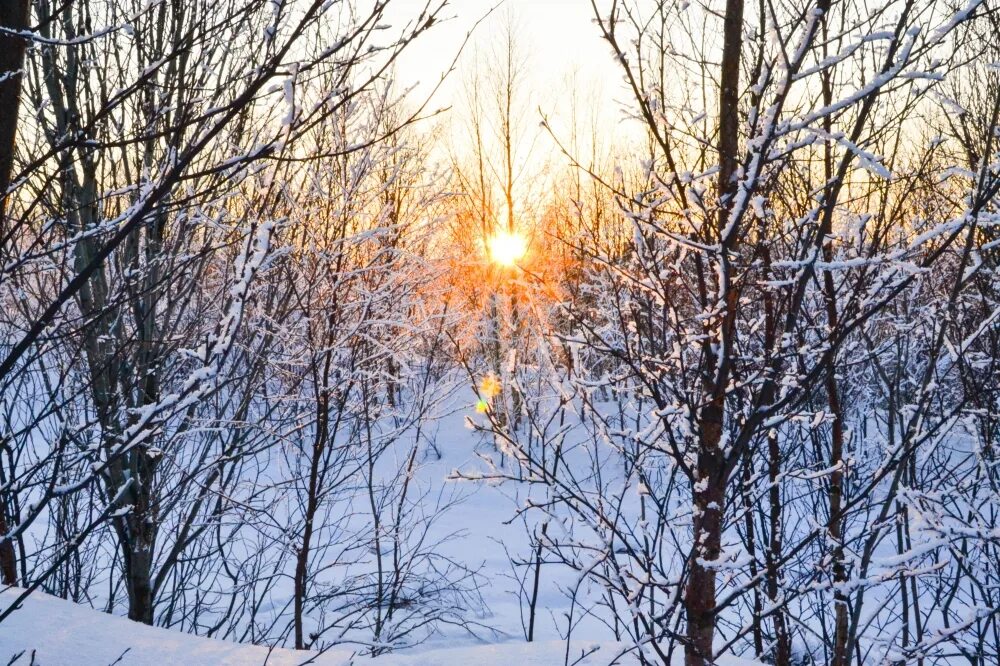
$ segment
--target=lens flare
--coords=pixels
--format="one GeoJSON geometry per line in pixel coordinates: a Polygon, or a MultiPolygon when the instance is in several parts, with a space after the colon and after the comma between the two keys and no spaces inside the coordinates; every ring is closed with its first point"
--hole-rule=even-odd
{"type": "Polygon", "coordinates": [[[500,380],[494,375],[490,374],[482,379],[480,387],[480,393],[486,400],[490,400],[496,396],[501,392],[502,388],[500,380]]]}
{"type": "Polygon", "coordinates": [[[487,245],[492,261],[502,266],[509,267],[515,266],[527,254],[527,241],[524,236],[515,232],[499,231],[488,239],[487,245]]]}

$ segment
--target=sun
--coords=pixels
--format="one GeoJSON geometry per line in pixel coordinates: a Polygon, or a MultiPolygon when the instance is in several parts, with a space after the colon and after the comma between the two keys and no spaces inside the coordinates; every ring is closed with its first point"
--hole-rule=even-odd
{"type": "Polygon", "coordinates": [[[527,239],[519,233],[506,231],[499,231],[486,240],[491,260],[500,265],[507,267],[515,266],[527,253],[527,239]]]}

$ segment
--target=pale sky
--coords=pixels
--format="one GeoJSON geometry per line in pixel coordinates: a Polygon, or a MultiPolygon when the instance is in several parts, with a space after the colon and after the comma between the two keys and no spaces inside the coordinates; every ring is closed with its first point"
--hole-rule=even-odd
{"type": "MultiPolygon", "coordinates": [[[[424,111],[452,107],[439,119],[446,134],[439,157],[453,149],[460,156],[469,137],[467,130],[469,104],[465,98],[469,79],[488,73],[477,67],[477,51],[481,62],[494,60],[490,56],[502,43],[509,20],[515,27],[516,48],[524,61],[524,79],[519,96],[515,134],[515,202],[517,219],[533,219],[527,208],[544,199],[543,192],[553,184],[550,179],[571,161],[559,151],[550,134],[539,126],[544,112],[556,137],[583,164],[625,151],[628,134],[635,134],[640,126],[633,121],[623,121],[622,103],[630,100],[623,83],[623,74],[595,23],[590,0],[452,0],[444,13],[445,19],[408,47],[396,64],[397,83],[401,89],[416,86],[411,102],[422,101],[455,59],[469,31],[475,28],[453,71],[424,111]],[[573,146],[568,121],[576,114],[579,144],[573,146]]],[[[388,4],[386,21],[398,29],[417,16],[427,0],[396,0],[388,4]]],[[[488,153],[498,146],[485,136],[488,153]]]]}
{"type": "MultiPolygon", "coordinates": [[[[621,116],[618,103],[624,98],[621,72],[593,22],[590,0],[453,0],[443,14],[450,19],[433,28],[408,48],[398,63],[397,74],[401,85],[432,86],[453,60],[468,32],[495,5],[495,11],[476,28],[472,38],[459,60],[459,67],[434,100],[433,107],[452,105],[462,88],[462,66],[470,67],[476,46],[487,51],[510,12],[521,29],[518,33],[520,45],[528,59],[529,85],[532,90],[533,108],[540,106],[548,113],[558,114],[565,101],[568,76],[575,72],[578,90],[589,97],[590,105],[609,123],[617,124],[621,116]]],[[[398,0],[389,4],[389,19],[398,26],[417,13],[425,4],[424,0],[398,0]]]]}

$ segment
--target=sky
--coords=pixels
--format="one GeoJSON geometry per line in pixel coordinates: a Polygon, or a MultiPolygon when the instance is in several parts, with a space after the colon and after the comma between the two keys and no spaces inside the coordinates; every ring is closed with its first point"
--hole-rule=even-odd
{"type": "MultiPolygon", "coordinates": [[[[453,0],[443,14],[448,18],[410,46],[398,64],[397,76],[403,86],[418,85],[417,90],[429,90],[453,61],[468,33],[475,27],[472,38],[459,58],[458,71],[451,75],[434,99],[433,108],[453,105],[462,89],[462,70],[471,66],[476,48],[488,49],[510,14],[518,27],[519,43],[528,59],[529,87],[533,93],[534,108],[540,106],[545,112],[558,114],[560,107],[565,107],[568,76],[574,75],[577,87],[590,97],[591,105],[606,121],[617,123],[620,116],[618,109],[623,96],[620,71],[593,20],[593,11],[588,0],[453,0]]],[[[400,26],[424,7],[424,0],[398,0],[389,4],[388,17],[393,24],[400,26]]]]}

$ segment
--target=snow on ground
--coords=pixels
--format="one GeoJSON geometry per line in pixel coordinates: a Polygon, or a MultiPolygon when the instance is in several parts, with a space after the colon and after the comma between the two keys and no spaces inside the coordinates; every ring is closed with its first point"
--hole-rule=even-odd
{"type": "MultiPolygon", "coordinates": [[[[418,649],[407,653],[386,655],[376,658],[356,657],[346,648],[331,650],[321,655],[226,642],[139,624],[124,618],[110,615],[38,592],[28,597],[21,608],[0,625],[0,663],[11,663],[15,666],[96,666],[118,664],[122,666],[207,665],[247,665],[286,666],[312,664],[319,666],[341,666],[369,664],[373,666],[556,666],[564,663],[566,645],[560,641],[533,643],[516,642],[448,648],[418,649]]],[[[603,644],[590,656],[578,662],[579,666],[608,666],[621,648],[617,644],[603,644]]],[[[0,608],[7,608],[22,590],[10,589],[0,594],[0,608]]],[[[750,666],[753,662],[730,659],[720,661],[720,666],[750,666]]],[[[589,644],[571,645],[571,665],[589,644]]],[[[628,658],[614,663],[634,664],[635,660],[628,658]]]]}
{"type": "MultiPolygon", "coordinates": [[[[37,592],[26,600],[22,608],[0,623],[0,666],[12,660],[14,666],[106,665],[233,664],[345,666],[349,664],[382,666],[559,666],[567,663],[588,666],[632,665],[638,662],[631,655],[616,659],[625,648],[612,642],[609,629],[591,617],[576,618],[567,662],[567,646],[563,640],[570,603],[566,590],[577,582],[577,575],[564,567],[545,568],[541,581],[536,643],[525,643],[518,592],[508,555],[524,557],[530,551],[525,526],[512,518],[524,499],[514,487],[447,480],[454,470],[477,467],[476,448],[488,445],[482,435],[469,430],[463,422],[474,404],[461,394],[435,427],[438,458],[432,451],[425,451],[417,479],[428,496],[462,496],[461,501],[440,516],[432,531],[440,537],[457,533],[461,536],[441,545],[446,554],[480,572],[481,592],[487,611],[471,618],[478,625],[475,634],[447,627],[422,645],[379,657],[357,656],[352,645],[341,645],[320,654],[233,643],[145,625],[37,592]],[[580,660],[583,651],[600,647],[589,656],[580,660]]],[[[0,610],[10,606],[21,590],[0,592],[0,610]]],[[[731,658],[719,661],[722,666],[749,665],[755,663],[731,658]]],[[[580,600],[589,597],[584,589],[580,600]]]]}
{"type": "MultiPolygon", "coordinates": [[[[490,436],[471,430],[466,423],[466,418],[477,417],[474,410],[476,395],[470,390],[457,392],[434,427],[435,450],[425,449],[416,477],[430,496],[442,495],[462,498],[440,516],[430,533],[437,539],[458,531],[460,537],[443,544],[439,551],[479,572],[482,585],[480,593],[487,610],[485,617],[471,617],[490,631],[476,630],[477,636],[490,642],[524,640],[527,608],[522,602],[512,560],[529,560],[533,558],[529,532],[534,529],[535,514],[528,514],[529,526],[517,517],[517,510],[526,504],[526,486],[450,480],[456,471],[471,472],[488,470],[476,453],[491,450],[490,436]]],[[[566,634],[568,621],[573,606],[569,591],[579,586],[573,622],[573,639],[595,642],[615,640],[611,630],[593,614],[580,611],[602,596],[603,591],[587,579],[581,581],[578,573],[562,565],[544,566],[539,585],[538,613],[534,635],[537,640],[560,642],[566,634]]],[[[454,628],[443,628],[441,634],[430,639],[429,646],[475,643],[476,638],[454,628]]],[[[525,576],[527,571],[519,566],[516,575],[525,576]]]]}

